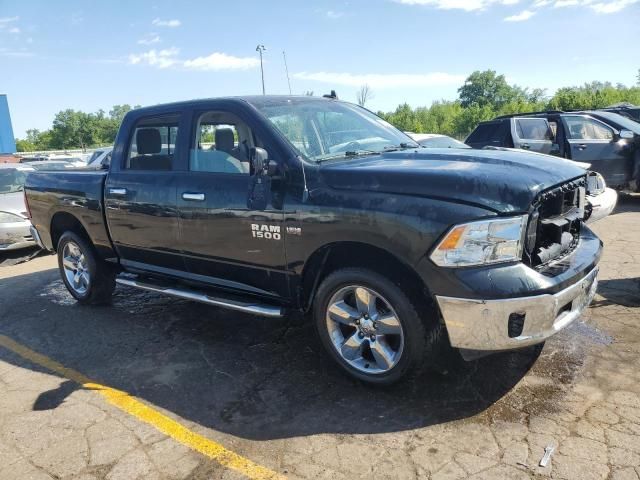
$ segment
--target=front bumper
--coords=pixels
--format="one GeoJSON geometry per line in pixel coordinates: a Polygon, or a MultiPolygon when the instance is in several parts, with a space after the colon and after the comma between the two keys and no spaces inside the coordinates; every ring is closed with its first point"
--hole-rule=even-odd
{"type": "Polygon", "coordinates": [[[0,224],[0,251],[15,250],[34,246],[35,242],[30,231],[30,223],[26,221],[24,222],[17,222],[0,224]]]}
{"type": "Polygon", "coordinates": [[[586,223],[591,224],[611,214],[617,203],[618,195],[616,191],[610,188],[606,188],[604,192],[598,195],[591,195],[587,196],[587,201],[591,204],[592,212],[586,223]]]}
{"type": "Polygon", "coordinates": [[[491,300],[483,300],[436,296],[437,301],[453,347],[470,350],[485,351],[496,351],[514,349],[540,343],[574,322],[590,304],[596,292],[598,267],[596,267],[574,284],[556,293],[514,298],[491,300]]]}

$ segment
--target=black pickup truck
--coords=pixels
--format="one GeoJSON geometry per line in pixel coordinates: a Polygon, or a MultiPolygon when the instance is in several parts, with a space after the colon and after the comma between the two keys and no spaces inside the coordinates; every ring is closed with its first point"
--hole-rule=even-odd
{"type": "Polygon", "coordinates": [[[268,317],[279,317],[289,310],[309,311],[328,354],[352,376],[371,383],[390,384],[431,360],[441,345],[452,345],[466,358],[540,343],[577,319],[595,294],[602,243],[584,223],[585,171],[568,162],[523,152],[438,149],[424,149],[401,132],[363,108],[332,98],[263,96],[190,101],[138,109],[127,114],[117,136],[109,171],[37,172],[28,176],[25,190],[35,238],[44,248],[57,251],[62,280],[79,303],[108,303],[117,283],[268,317]]]}

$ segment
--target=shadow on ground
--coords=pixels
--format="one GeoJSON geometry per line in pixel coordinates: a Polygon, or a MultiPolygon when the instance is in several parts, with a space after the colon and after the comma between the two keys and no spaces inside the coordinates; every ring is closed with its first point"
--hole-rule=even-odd
{"type": "MultiPolygon", "coordinates": [[[[527,372],[539,356],[540,349],[533,348],[491,356],[455,368],[447,375],[426,371],[412,380],[388,389],[373,389],[350,379],[329,362],[308,321],[296,315],[277,320],[253,317],[131,289],[118,289],[112,307],[83,307],[71,302],[54,269],[2,280],[0,291],[0,333],[88,376],[93,380],[127,392],[203,426],[245,438],[262,440],[322,433],[377,433],[406,430],[469,417],[488,408],[513,388],[527,372]]],[[[77,387],[62,380],[59,388],[41,395],[33,409],[55,408],[77,387]]],[[[555,376],[550,383],[570,382],[571,363],[561,358],[562,368],[549,368],[555,376]]],[[[0,359],[38,370],[4,350],[0,349],[0,359]]]]}
{"type": "Polygon", "coordinates": [[[51,254],[37,247],[32,247],[15,250],[9,250],[0,252],[0,267],[5,267],[15,265],[29,261],[39,256],[51,254]]]}

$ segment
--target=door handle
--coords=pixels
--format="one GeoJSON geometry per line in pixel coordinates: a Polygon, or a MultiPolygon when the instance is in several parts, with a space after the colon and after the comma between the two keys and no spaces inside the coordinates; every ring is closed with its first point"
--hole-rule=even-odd
{"type": "Polygon", "coordinates": [[[185,192],[183,193],[182,194],[182,198],[187,201],[204,201],[205,199],[205,194],[203,193],[199,193],[185,192]]]}
{"type": "Polygon", "coordinates": [[[585,144],[578,144],[577,147],[579,150],[585,150],[587,147],[587,145],[585,144]]]}
{"type": "Polygon", "coordinates": [[[109,188],[109,190],[108,190],[111,195],[124,196],[127,194],[127,189],[125,188],[109,188]]]}
{"type": "Polygon", "coordinates": [[[523,149],[528,150],[530,149],[530,145],[528,144],[522,144],[521,147],[523,149]]]}

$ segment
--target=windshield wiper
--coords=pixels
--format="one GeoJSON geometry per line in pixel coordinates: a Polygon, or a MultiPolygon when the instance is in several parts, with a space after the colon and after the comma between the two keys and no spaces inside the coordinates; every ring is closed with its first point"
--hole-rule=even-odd
{"type": "Polygon", "coordinates": [[[377,155],[383,152],[380,151],[367,150],[352,150],[343,152],[316,160],[317,163],[321,163],[325,161],[337,159],[355,157],[359,156],[372,155],[377,155]]]}
{"type": "Polygon", "coordinates": [[[397,151],[405,149],[408,149],[419,148],[419,144],[415,143],[416,144],[411,144],[404,142],[403,142],[398,145],[394,146],[390,146],[384,147],[383,151],[386,152],[390,152],[397,151]]]}

